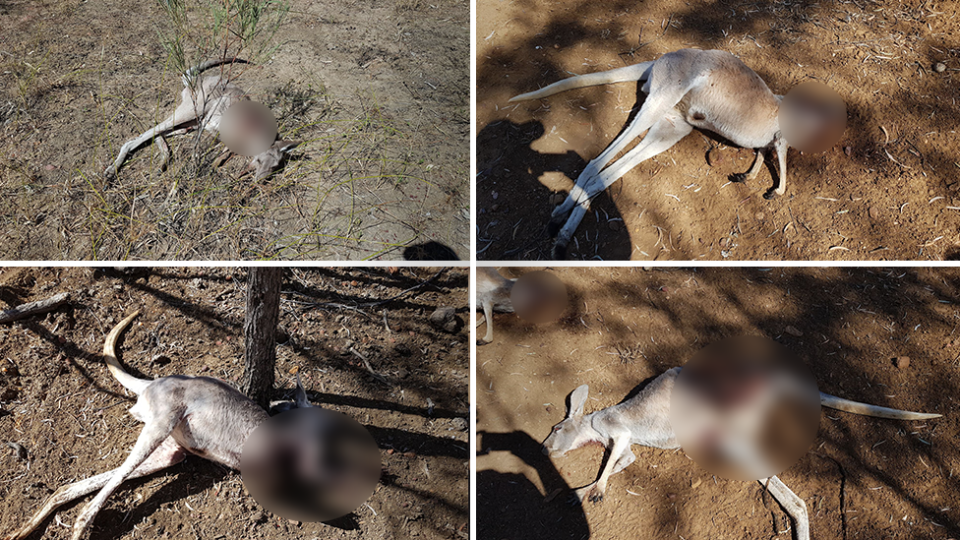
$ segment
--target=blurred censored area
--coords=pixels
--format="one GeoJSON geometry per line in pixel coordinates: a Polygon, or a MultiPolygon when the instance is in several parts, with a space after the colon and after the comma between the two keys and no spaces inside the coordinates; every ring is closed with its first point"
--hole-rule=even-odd
{"type": "Polygon", "coordinates": [[[729,479],[751,481],[778,474],[798,461],[807,451],[817,434],[820,410],[819,392],[814,378],[797,356],[771,339],[753,336],[742,336],[723,340],[708,346],[696,353],[680,372],[672,395],[670,415],[679,443],[687,454],[709,472],[729,479]]]}
{"type": "Polygon", "coordinates": [[[518,278],[510,293],[510,298],[517,315],[526,321],[537,324],[555,321],[560,317],[567,304],[567,295],[565,286],[554,274],[544,271],[533,271],[525,274],[518,278]]]}
{"type": "Polygon", "coordinates": [[[827,151],[839,141],[845,130],[847,119],[846,105],[838,93],[820,82],[808,81],[792,88],[783,98],[779,115],[779,123],[784,137],[790,145],[804,152],[817,153],[827,151]]]}
{"type": "Polygon", "coordinates": [[[254,498],[264,507],[284,517],[301,521],[327,521],[341,517],[354,510],[373,493],[381,472],[379,451],[373,438],[363,426],[341,413],[317,408],[289,410],[271,418],[255,430],[245,444],[241,458],[241,471],[244,483],[254,498]]]}
{"type": "Polygon", "coordinates": [[[245,156],[254,156],[267,150],[277,137],[278,131],[278,124],[270,109],[264,104],[253,101],[244,100],[231,105],[226,111],[221,121],[219,133],[221,139],[231,152],[245,156]]]}

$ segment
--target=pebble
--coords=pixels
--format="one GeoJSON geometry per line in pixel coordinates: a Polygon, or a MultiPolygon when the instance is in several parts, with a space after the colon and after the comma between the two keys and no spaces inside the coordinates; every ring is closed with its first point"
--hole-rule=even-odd
{"type": "Polygon", "coordinates": [[[796,327],[790,326],[785,327],[785,332],[796,337],[801,337],[804,335],[802,331],[796,327]]]}
{"type": "Polygon", "coordinates": [[[910,364],[910,356],[900,356],[895,359],[896,367],[900,369],[906,369],[910,364]]]}
{"type": "Polygon", "coordinates": [[[449,333],[453,333],[459,330],[460,322],[456,315],[456,310],[452,307],[439,307],[429,317],[429,321],[432,325],[449,333]]]}
{"type": "Polygon", "coordinates": [[[937,73],[941,73],[945,71],[946,70],[946,66],[945,64],[941,62],[937,62],[934,67],[934,69],[937,73]]]}
{"type": "Polygon", "coordinates": [[[873,206],[871,206],[868,211],[868,214],[871,219],[877,219],[879,215],[879,211],[877,207],[873,206]]]}

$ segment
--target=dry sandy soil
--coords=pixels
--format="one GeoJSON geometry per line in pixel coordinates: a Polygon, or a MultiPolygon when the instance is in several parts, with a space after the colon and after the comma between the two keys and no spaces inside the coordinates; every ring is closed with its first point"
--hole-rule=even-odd
{"type": "MultiPolygon", "coordinates": [[[[468,461],[468,419],[469,335],[463,326],[452,334],[434,328],[426,319],[439,306],[456,307],[464,318],[468,312],[467,271],[449,268],[428,284],[376,308],[369,306],[430,279],[438,269],[337,269],[290,270],[284,285],[278,353],[276,399],[292,398],[292,371],[299,368],[311,401],[320,406],[345,413],[367,427],[381,449],[383,476],[373,495],[351,515],[329,524],[292,522],[265,511],[245,492],[239,473],[194,456],[163,472],[122,485],[95,520],[92,538],[391,538],[465,539],[469,530],[468,461]],[[377,381],[349,349],[363,353],[385,382],[377,381]],[[386,308],[391,334],[384,329],[382,309],[386,308]]],[[[84,269],[7,269],[0,271],[0,294],[5,305],[17,305],[67,291],[73,295],[70,306],[0,328],[0,440],[23,445],[30,461],[19,461],[5,445],[0,460],[0,533],[9,532],[27,519],[57,486],[119,466],[143,426],[126,412],[134,402],[105,370],[100,353],[105,332],[135,307],[145,312],[120,341],[121,361],[135,375],[151,378],[174,374],[213,375],[236,383],[242,370],[245,269],[166,269],[120,273],[84,269]]],[[[68,538],[70,532],[51,517],[32,538],[68,538]]],[[[62,507],[58,520],[72,525],[83,504],[62,507]]]]}
{"type": "Polygon", "coordinates": [[[144,259],[149,260],[350,259],[469,258],[469,7],[458,0],[353,0],[346,2],[292,0],[290,12],[275,41],[281,48],[266,61],[243,70],[236,82],[256,100],[268,105],[279,120],[282,138],[305,140],[278,175],[261,182],[240,175],[247,162],[238,156],[216,169],[212,161],[224,148],[205,135],[198,146],[193,135],[170,138],[173,159],[166,173],[158,173],[159,152],[149,144],[133,154],[116,181],[106,181],[101,172],[116,156],[121,144],[151,127],[173,112],[182,89],[179,74],[172,72],[156,31],[167,20],[156,2],[109,2],[0,1],[0,201],[0,258],[20,260],[144,259]],[[431,241],[452,251],[423,255],[404,250],[431,241]]]}
{"type": "Polygon", "coordinates": [[[923,260],[955,258],[960,251],[960,164],[956,128],[960,123],[956,89],[960,78],[960,21],[957,2],[798,2],[612,1],[479,0],[477,33],[478,249],[483,260],[549,259],[551,242],[544,230],[559,193],[565,195],[583,167],[614,139],[638,105],[638,85],[627,83],[567,92],[541,100],[509,104],[507,99],[574,75],[601,71],[650,60],[680,48],[721,49],[735,54],[762,77],[774,93],[783,94],[798,83],[813,79],[828,84],[846,100],[849,126],[839,144],[823,154],[804,155],[791,149],[788,159],[787,194],[771,202],[761,198],[775,171],[768,165],[755,180],[742,184],[727,183],[728,175],[749,169],[753,152],[724,147],[718,153],[723,159],[711,168],[705,156],[719,142],[695,132],[664,153],[636,167],[597,198],[570,246],[570,259],[771,260],[923,260]]]}
{"type": "Polygon", "coordinates": [[[792,539],[788,517],[757,483],[715,479],[681,452],[633,446],[638,461],[611,479],[604,501],[579,508],[566,503],[570,490],[596,480],[603,451],[591,446],[551,460],[541,453],[539,444],[566,415],[566,396],[580,384],[590,384],[587,413],[618,403],[642,382],[686,361],[703,346],[734,335],[770,336],[802,356],[824,392],[870,403],[944,414],[942,418],[919,423],[876,419],[823,409],[817,441],[800,461],[779,476],[807,503],[813,539],[946,539],[960,537],[960,411],[956,374],[960,352],[960,271],[900,269],[653,269],[554,269],[570,290],[570,308],[558,323],[540,326],[527,325],[511,314],[496,315],[496,342],[479,348],[477,356],[477,502],[479,538],[536,540],[641,538],[650,539],[792,539]],[[898,369],[893,358],[910,357],[909,365],[898,369]]]}

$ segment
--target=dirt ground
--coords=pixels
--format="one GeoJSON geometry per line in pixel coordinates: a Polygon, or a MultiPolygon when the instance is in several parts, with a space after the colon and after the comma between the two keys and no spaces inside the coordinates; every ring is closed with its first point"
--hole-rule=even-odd
{"type": "MultiPolygon", "coordinates": [[[[368,428],[381,450],[383,474],[374,494],[352,514],[329,524],[292,522],[265,511],[245,492],[239,473],[194,456],[166,471],[122,485],[95,520],[92,538],[401,538],[462,539],[469,533],[468,454],[468,420],[469,334],[463,325],[451,333],[434,328],[426,319],[439,306],[452,306],[462,319],[468,314],[467,270],[447,269],[433,281],[381,306],[370,306],[430,279],[439,269],[291,269],[283,288],[277,367],[277,399],[292,398],[292,372],[299,368],[310,399],[319,406],[343,412],[368,428]],[[363,353],[383,381],[376,380],[350,349],[363,353]],[[384,328],[384,308],[392,334],[384,328]]],[[[30,460],[21,462],[5,444],[0,455],[0,532],[8,532],[25,521],[57,486],[119,466],[143,426],[127,413],[134,402],[104,368],[100,355],[104,334],[125,314],[138,307],[144,312],[120,340],[120,360],[133,374],[147,378],[184,374],[215,376],[236,383],[242,371],[243,327],[246,270],[233,268],[102,271],[85,268],[57,269],[8,268],[0,271],[0,293],[5,306],[46,298],[62,291],[72,293],[71,306],[0,328],[0,441],[22,444],[30,460]]],[[[72,524],[83,504],[69,504],[30,538],[68,538],[70,530],[58,523],[72,524]]]]}
{"type": "Polygon", "coordinates": [[[156,31],[166,20],[156,1],[130,4],[125,2],[0,1],[0,190],[2,194],[0,258],[18,260],[120,260],[381,259],[422,258],[426,255],[406,249],[425,244],[442,247],[432,260],[469,259],[469,6],[461,1],[357,0],[346,2],[291,0],[291,10],[276,40],[280,48],[268,61],[243,69],[236,83],[275,113],[282,138],[304,140],[278,175],[259,182],[241,174],[247,162],[237,156],[218,169],[212,163],[224,147],[205,135],[198,146],[193,135],[170,137],[173,158],[166,173],[158,173],[160,152],[149,144],[133,153],[115,181],[107,181],[102,174],[124,143],[173,113],[182,89],[179,74],[172,73],[156,31]]]}
{"type": "Polygon", "coordinates": [[[545,232],[550,213],[590,159],[598,155],[625,126],[632,109],[639,108],[637,85],[628,83],[571,91],[540,100],[509,104],[507,99],[573,75],[596,72],[650,60],[680,48],[721,49],[734,54],[757,72],[776,95],[812,78],[829,85],[844,98],[849,115],[846,133],[835,147],[820,155],[789,151],[787,194],[771,202],[762,198],[776,171],[768,164],[755,180],[742,184],[728,183],[727,176],[750,168],[752,151],[727,147],[718,150],[720,161],[712,168],[705,157],[718,142],[696,131],[662,154],[636,167],[597,198],[570,245],[569,258],[615,260],[932,260],[956,258],[960,252],[960,186],[956,127],[960,122],[956,90],[960,76],[960,22],[957,2],[715,2],[670,0],[597,2],[587,1],[478,1],[477,54],[477,200],[479,257],[484,260],[549,259],[552,243],[545,232]]]}
{"type": "MultiPolygon", "coordinates": [[[[954,442],[960,438],[960,412],[956,374],[960,352],[960,271],[920,269],[638,269],[553,269],[570,290],[570,308],[558,323],[539,326],[527,325],[511,314],[495,315],[496,341],[477,350],[477,504],[479,537],[501,539],[694,539],[793,538],[788,517],[771,497],[763,498],[759,483],[716,479],[688,459],[683,452],[633,446],[638,461],[610,480],[604,501],[581,508],[566,503],[571,490],[596,480],[603,455],[599,447],[586,447],[552,460],[541,454],[540,443],[565,416],[567,395],[578,385],[590,385],[587,413],[618,403],[637,386],[669,368],[684,364],[696,351],[723,338],[746,334],[770,337],[799,354],[814,374],[822,391],[859,401],[945,415],[935,420],[911,422],[876,419],[823,409],[818,437],[808,453],[779,477],[806,502],[813,539],[945,539],[960,537],[960,452],[954,442]],[[894,359],[908,356],[910,365],[898,368],[894,359]]],[[[515,278],[525,270],[509,269],[515,278]]]]}

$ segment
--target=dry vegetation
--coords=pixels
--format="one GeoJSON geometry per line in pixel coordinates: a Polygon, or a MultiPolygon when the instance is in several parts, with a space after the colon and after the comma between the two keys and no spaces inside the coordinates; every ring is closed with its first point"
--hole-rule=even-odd
{"type": "MultiPolygon", "coordinates": [[[[166,172],[158,172],[159,151],[148,145],[133,153],[116,180],[106,181],[101,173],[123,143],[169,115],[180,97],[179,61],[157,34],[168,18],[155,2],[142,3],[137,9],[86,2],[21,2],[0,3],[0,70],[9,75],[0,80],[0,245],[0,259],[92,259],[399,259],[409,247],[434,241],[464,259],[469,245],[467,7],[458,2],[379,4],[373,1],[345,3],[295,1],[275,40],[278,47],[236,80],[253,98],[269,106],[279,121],[281,137],[305,141],[276,175],[259,183],[241,174],[247,163],[236,157],[217,169],[212,163],[223,147],[208,135],[171,137],[172,161],[166,172]]],[[[185,49],[196,43],[202,40],[193,32],[185,49]]]]}

